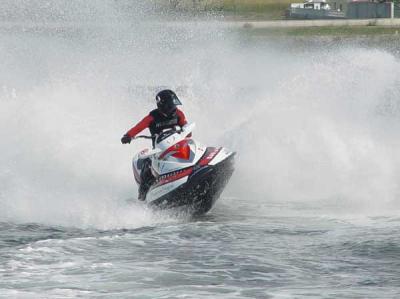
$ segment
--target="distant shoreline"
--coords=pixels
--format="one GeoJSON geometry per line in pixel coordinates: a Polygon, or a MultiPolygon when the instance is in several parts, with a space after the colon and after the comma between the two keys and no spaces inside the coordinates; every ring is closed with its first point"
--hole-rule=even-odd
{"type": "Polygon", "coordinates": [[[235,28],[239,30],[246,31],[252,35],[281,36],[367,36],[380,35],[397,36],[400,32],[400,19],[356,19],[334,20],[287,20],[265,21],[227,21],[230,27],[235,28]]]}
{"type": "Polygon", "coordinates": [[[282,20],[260,21],[225,21],[231,24],[233,26],[247,28],[254,28],[258,29],[273,28],[308,27],[333,27],[356,26],[374,26],[391,27],[395,27],[400,28],[400,18],[386,19],[381,18],[379,19],[346,19],[344,20],[340,19],[314,20],[282,20]]]}
{"type": "MultiPolygon", "coordinates": [[[[337,19],[315,20],[270,20],[266,21],[256,20],[235,20],[228,17],[215,19],[213,23],[222,25],[225,29],[231,29],[252,35],[298,36],[304,36],[327,35],[331,36],[348,35],[399,35],[400,31],[400,18],[386,19],[337,19]]],[[[75,22],[36,22],[32,21],[24,22],[14,22],[0,22],[0,31],[7,30],[28,31],[55,31],[74,30],[78,29],[80,25],[87,25],[97,27],[123,26],[123,23],[75,22]]],[[[157,21],[151,20],[146,21],[150,23],[155,22],[161,22],[167,25],[176,26],[182,25],[187,26],[192,23],[194,25],[201,25],[202,22],[209,23],[209,21],[199,19],[197,20],[161,20],[157,21]]]]}

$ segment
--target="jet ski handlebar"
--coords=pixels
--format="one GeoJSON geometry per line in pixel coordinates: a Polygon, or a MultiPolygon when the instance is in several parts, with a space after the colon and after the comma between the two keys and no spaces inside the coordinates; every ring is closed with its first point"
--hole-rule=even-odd
{"type": "Polygon", "coordinates": [[[182,128],[178,126],[174,127],[176,128],[169,129],[164,131],[159,134],[156,134],[153,136],[140,135],[133,138],[134,139],[151,139],[155,138],[155,140],[158,140],[159,138],[163,139],[170,136],[171,134],[176,133],[182,133],[188,130],[190,134],[191,130],[192,131],[195,126],[194,122],[193,124],[188,124],[186,125],[182,128]]]}
{"type": "Polygon", "coordinates": [[[152,136],[140,135],[135,137],[133,138],[135,139],[152,139],[152,136]]]}

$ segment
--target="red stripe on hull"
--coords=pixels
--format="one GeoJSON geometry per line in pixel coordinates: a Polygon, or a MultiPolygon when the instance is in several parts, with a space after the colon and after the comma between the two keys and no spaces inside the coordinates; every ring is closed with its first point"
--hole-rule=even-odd
{"type": "Polygon", "coordinates": [[[214,149],[208,153],[206,153],[205,157],[204,157],[200,160],[198,164],[201,166],[205,166],[209,164],[214,157],[219,153],[222,148],[216,148],[214,149]]]}
{"type": "Polygon", "coordinates": [[[174,172],[164,175],[160,176],[159,180],[158,180],[156,185],[157,187],[171,182],[175,181],[191,174],[192,174],[193,170],[193,167],[191,167],[180,171],[174,172]]]}
{"type": "MultiPolygon", "coordinates": [[[[153,187],[158,187],[163,185],[180,179],[193,173],[194,166],[178,171],[171,172],[167,174],[161,175],[158,179],[156,185],[153,187]]],[[[214,157],[219,153],[222,148],[215,148],[205,153],[198,163],[197,162],[196,166],[204,167],[202,166],[207,166],[214,157]]]]}

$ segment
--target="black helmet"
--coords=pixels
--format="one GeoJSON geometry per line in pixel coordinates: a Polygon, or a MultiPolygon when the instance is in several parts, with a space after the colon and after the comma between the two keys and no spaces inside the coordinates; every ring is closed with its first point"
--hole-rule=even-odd
{"type": "Polygon", "coordinates": [[[166,115],[172,115],[176,110],[176,106],[178,105],[182,105],[179,99],[175,93],[171,90],[162,90],[156,95],[156,99],[157,105],[159,111],[166,115]]]}

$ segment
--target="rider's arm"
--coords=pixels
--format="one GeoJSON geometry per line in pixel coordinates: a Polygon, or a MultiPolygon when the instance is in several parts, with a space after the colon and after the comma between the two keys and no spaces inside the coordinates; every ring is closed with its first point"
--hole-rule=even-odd
{"type": "MultiPolygon", "coordinates": [[[[182,127],[186,125],[187,123],[187,122],[186,118],[184,114],[181,110],[177,109],[176,114],[177,112],[178,118],[178,124],[182,127]]],[[[188,137],[192,137],[192,133],[191,132],[188,136],[188,137]]]]}
{"type": "Polygon", "coordinates": [[[184,114],[181,110],[177,109],[176,113],[177,113],[178,118],[178,122],[179,126],[183,127],[183,126],[187,124],[187,122],[186,118],[184,114]]]}
{"type": "Polygon", "coordinates": [[[151,115],[149,115],[144,118],[136,125],[127,132],[127,135],[133,138],[139,133],[150,126],[154,119],[151,115]]]}

